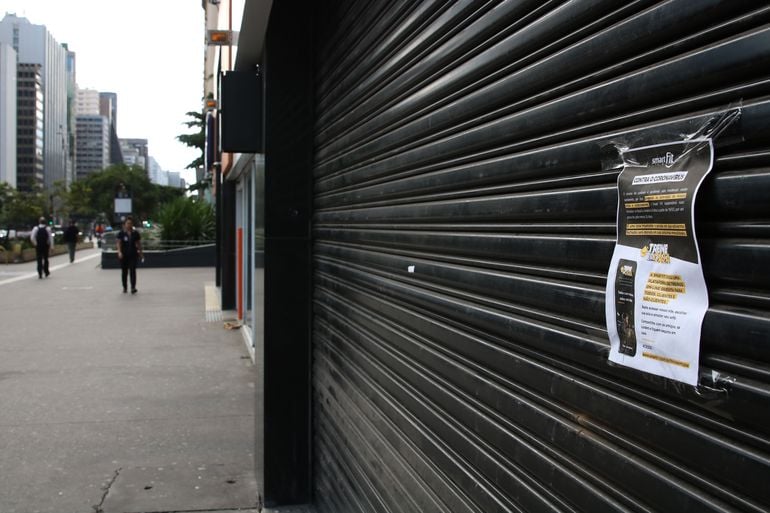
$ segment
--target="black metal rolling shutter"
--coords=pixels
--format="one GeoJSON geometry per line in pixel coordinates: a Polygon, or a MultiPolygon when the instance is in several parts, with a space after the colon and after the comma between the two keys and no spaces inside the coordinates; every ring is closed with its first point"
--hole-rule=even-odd
{"type": "Polygon", "coordinates": [[[318,31],[314,244],[314,476],[316,502],[323,512],[491,511],[767,511],[770,506],[770,209],[767,202],[770,189],[770,8],[763,2],[730,0],[614,1],[347,1],[321,2],[317,15],[318,31]],[[697,389],[607,364],[608,343],[604,322],[604,284],[615,237],[617,171],[602,167],[602,146],[609,141],[655,133],[688,134],[727,106],[741,106],[741,119],[718,141],[716,166],[698,198],[697,224],[711,303],[702,331],[702,385],[697,389]]]}

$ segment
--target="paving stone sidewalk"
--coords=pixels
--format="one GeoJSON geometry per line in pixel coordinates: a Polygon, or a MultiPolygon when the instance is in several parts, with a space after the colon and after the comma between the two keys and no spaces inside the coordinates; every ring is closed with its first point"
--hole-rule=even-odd
{"type": "Polygon", "coordinates": [[[101,270],[97,250],[79,251],[74,265],[64,256],[51,258],[51,277],[39,281],[33,263],[0,265],[0,506],[1,513],[143,513],[181,511],[256,511],[256,490],[253,472],[254,402],[254,370],[240,332],[224,329],[221,322],[207,321],[203,285],[213,280],[214,269],[139,269],[138,295],[122,294],[119,270],[101,270]]]}

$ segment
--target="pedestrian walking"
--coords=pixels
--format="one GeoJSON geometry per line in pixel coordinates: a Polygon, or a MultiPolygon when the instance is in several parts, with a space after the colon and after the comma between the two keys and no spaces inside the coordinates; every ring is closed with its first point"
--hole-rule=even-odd
{"type": "Polygon", "coordinates": [[[117,245],[118,257],[121,263],[121,276],[123,289],[123,293],[127,292],[127,279],[130,275],[131,293],[135,295],[138,291],[136,287],[136,267],[139,259],[144,260],[140,233],[134,229],[132,216],[128,216],[125,221],[123,229],[118,233],[117,240],[117,245]]]}
{"type": "Polygon", "coordinates": [[[39,279],[50,275],[49,268],[49,257],[53,244],[53,234],[47,225],[44,217],[40,217],[38,226],[34,227],[30,235],[31,240],[36,249],[37,268],[39,279]]]}
{"type": "Polygon", "coordinates": [[[100,223],[98,223],[95,228],[95,233],[97,240],[97,247],[100,248],[102,247],[102,238],[104,231],[104,226],[100,223]]]}
{"type": "Polygon", "coordinates": [[[69,225],[65,230],[63,234],[63,240],[67,244],[69,253],[70,263],[74,262],[75,256],[76,246],[78,241],[79,233],[78,227],[76,225],[74,220],[70,220],[69,225]]]}

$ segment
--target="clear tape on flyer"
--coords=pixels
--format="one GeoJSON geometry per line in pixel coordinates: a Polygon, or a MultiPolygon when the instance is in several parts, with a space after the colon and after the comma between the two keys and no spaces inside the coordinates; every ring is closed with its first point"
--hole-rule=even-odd
{"type": "Polygon", "coordinates": [[[611,139],[601,148],[602,154],[602,169],[606,171],[613,170],[622,170],[626,164],[633,163],[624,160],[623,154],[628,148],[644,146],[667,141],[693,141],[693,146],[680,156],[678,160],[684,158],[699,146],[703,144],[702,139],[712,139],[718,149],[721,141],[733,142],[734,138],[727,134],[728,129],[738,121],[742,112],[742,100],[730,104],[723,109],[709,115],[705,115],[697,120],[698,124],[694,126],[692,131],[685,133],[681,131],[681,126],[675,124],[658,126],[654,128],[631,133],[626,133],[620,137],[611,139]]]}
{"type": "MultiPolygon", "coordinates": [[[[693,130],[683,129],[683,123],[679,122],[630,133],[611,140],[602,149],[603,158],[601,167],[606,171],[617,170],[619,174],[627,168],[646,169],[646,162],[654,163],[655,159],[642,162],[634,161],[634,155],[639,154],[639,150],[668,143],[677,144],[680,151],[667,158],[666,166],[675,169],[677,163],[685,164],[692,155],[711,149],[713,157],[713,148],[736,142],[735,132],[727,130],[734,126],[741,116],[741,101],[730,105],[712,114],[708,114],[685,123],[684,126],[691,126],[693,130]]],[[[696,367],[695,372],[691,370],[688,377],[673,378],[664,374],[656,374],[657,370],[647,370],[633,366],[637,364],[618,363],[618,332],[628,323],[628,319],[624,319],[625,325],[620,320],[629,307],[623,305],[622,297],[617,296],[625,293],[615,284],[614,296],[609,296],[612,285],[608,276],[607,294],[606,299],[608,305],[606,315],[610,337],[613,341],[607,356],[617,361],[608,360],[608,364],[614,367],[630,367],[638,369],[649,379],[656,382],[660,380],[667,382],[670,388],[684,393],[688,390],[703,398],[716,399],[724,396],[736,379],[726,374],[696,367]],[[616,324],[610,326],[612,318],[616,319],[616,324]]],[[[665,290],[677,284],[649,278],[646,287],[665,290]],[[659,282],[651,286],[649,282],[659,282]]],[[[647,290],[636,290],[634,294],[642,305],[648,304],[647,290]]],[[[631,216],[626,216],[624,220],[627,234],[634,231],[628,228],[643,226],[632,225],[631,216]]],[[[642,356],[649,358],[668,360],[642,348],[642,356]]],[[[622,258],[619,262],[633,264],[632,269],[624,267],[624,271],[636,274],[636,264],[622,258]]],[[[633,334],[634,353],[627,358],[645,359],[636,355],[636,334],[633,334]]],[[[616,277],[620,275],[622,264],[616,270],[610,269],[610,275],[616,277]]],[[[644,226],[667,229],[672,225],[648,224],[644,226]]],[[[690,209],[694,209],[695,194],[692,196],[690,209]]],[[[630,206],[635,203],[623,203],[625,211],[630,206]]],[[[614,254],[612,265],[617,265],[616,261],[619,257],[614,254]]],[[[619,200],[618,224],[620,222],[620,198],[619,200]]],[[[658,218],[654,215],[650,219],[656,223],[658,218]]],[[[695,239],[694,228],[691,227],[693,241],[695,239]]],[[[620,234],[615,251],[619,250],[620,234]]],[[[631,325],[641,321],[631,319],[631,325]]],[[[647,315],[642,312],[637,318],[647,315]]],[[[698,363],[699,357],[691,360],[698,363]]],[[[636,308],[648,308],[630,306],[632,310],[636,308]]],[[[698,265],[703,265],[697,257],[698,265]]],[[[699,355],[700,339],[697,348],[699,355]]],[[[742,138],[737,134],[738,142],[742,138]]],[[[640,277],[645,276],[639,271],[640,277]]],[[[653,274],[657,277],[662,275],[653,274]]],[[[683,282],[678,285],[684,286],[683,282]]]]}
{"type": "Polygon", "coordinates": [[[696,395],[708,400],[712,400],[725,397],[728,393],[730,386],[737,381],[737,378],[725,373],[714,370],[708,371],[701,368],[701,377],[698,386],[694,388],[696,395]]]}

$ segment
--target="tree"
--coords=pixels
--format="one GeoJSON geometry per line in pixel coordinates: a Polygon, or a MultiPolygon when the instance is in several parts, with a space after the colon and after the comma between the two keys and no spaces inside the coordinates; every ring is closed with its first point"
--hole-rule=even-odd
{"type": "Polygon", "coordinates": [[[154,216],[160,203],[183,194],[183,190],[157,186],[150,181],[144,169],[139,166],[128,166],[124,164],[114,164],[100,172],[92,174],[80,182],[85,189],[79,192],[85,197],[90,197],[89,205],[93,212],[104,212],[110,220],[114,218],[114,203],[115,193],[123,186],[130,192],[132,199],[132,210],[139,218],[144,219],[154,216]],[[86,192],[90,189],[90,193],[86,192]]]}
{"type": "MultiPolygon", "coordinates": [[[[187,169],[196,169],[205,165],[205,113],[201,113],[193,111],[190,111],[185,114],[192,119],[183,123],[189,128],[197,128],[195,132],[188,134],[182,134],[177,136],[177,140],[190,147],[197,149],[200,155],[186,166],[187,169]]],[[[204,178],[191,185],[186,189],[191,192],[198,191],[204,191],[211,186],[211,178],[204,178]]]]}
{"type": "Polygon", "coordinates": [[[199,156],[187,165],[185,169],[195,169],[204,165],[205,133],[205,118],[203,112],[189,111],[185,115],[192,119],[183,123],[188,127],[197,129],[193,133],[181,134],[176,137],[179,141],[187,146],[199,150],[199,156]]]}
{"type": "Polygon", "coordinates": [[[180,188],[167,186],[155,185],[156,202],[159,208],[166,204],[171,202],[184,195],[184,191],[180,188]]]}
{"type": "MultiPolygon", "coordinates": [[[[131,194],[133,214],[139,219],[148,219],[156,216],[160,207],[184,195],[184,191],[178,188],[162,186],[151,183],[144,168],[137,166],[128,166],[124,164],[114,164],[101,171],[90,174],[83,179],[73,182],[68,189],[62,184],[57,184],[51,198],[57,202],[57,213],[61,215],[66,214],[74,218],[89,221],[98,217],[103,221],[112,222],[115,218],[114,208],[116,193],[123,187],[131,194]]],[[[11,188],[0,185],[0,215],[5,211],[3,205],[17,201],[15,191],[11,188]]],[[[44,212],[46,205],[45,198],[37,191],[33,205],[41,206],[44,212]]],[[[14,214],[13,218],[17,218],[22,214],[14,214]]],[[[14,204],[15,213],[19,207],[14,204]]]]}
{"type": "Polygon", "coordinates": [[[15,193],[15,189],[6,182],[0,182],[0,220],[2,220],[2,214],[4,210],[5,206],[10,200],[11,196],[15,193]]]}
{"type": "Polygon", "coordinates": [[[206,178],[204,178],[193,184],[187,187],[187,191],[193,192],[200,191],[202,192],[208,189],[211,185],[212,181],[210,177],[206,178]]]}
{"type": "Polygon", "coordinates": [[[69,190],[66,195],[66,199],[65,203],[71,215],[76,218],[87,219],[93,218],[98,212],[93,201],[93,189],[88,185],[87,181],[80,180],[72,183],[69,190]]]}
{"type": "Polygon", "coordinates": [[[38,187],[30,191],[19,191],[9,187],[5,187],[0,194],[2,194],[2,223],[8,227],[21,229],[28,228],[36,224],[37,220],[46,213],[46,199],[38,187]]]}
{"type": "Polygon", "coordinates": [[[70,215],[70,210],[67,203],[68,195],[68,191],[66,183],[60,180],[54,182],[52,191],[49,197],[50,201],[51,216],[57,216],[60,218],[68,218],[70,215]]]}

